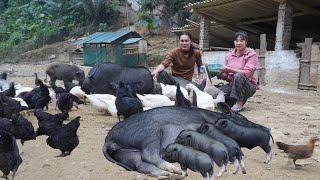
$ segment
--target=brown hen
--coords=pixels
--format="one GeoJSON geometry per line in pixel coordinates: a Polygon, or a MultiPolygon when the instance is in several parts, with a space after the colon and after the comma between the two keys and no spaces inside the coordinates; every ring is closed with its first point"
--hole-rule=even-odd
{"type": "Polygon", "coordinates": [[[291,145],[280,142],[276,142],[277,145],[279,149],[284,150],[284,151],[288,156],[289,159],[293,159],[293,162],[296,168],[301,167],[301,165],[296,164],[296,160],[301,159],[306,159],[311,157],[312,156],[315,144],[315,142],[319,141],[319,138],[315,137],[312,137],[306,145],[291,145]]]}

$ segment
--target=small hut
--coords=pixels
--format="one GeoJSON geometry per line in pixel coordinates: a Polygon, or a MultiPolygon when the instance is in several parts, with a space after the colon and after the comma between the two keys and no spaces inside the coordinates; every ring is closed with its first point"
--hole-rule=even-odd
{"type": "Polygon", "coordinates": [[[136,65],[145,65],[146,61],[147,46],[147,42],[141,37],[141,35],[134,31],[119,31],[115,32],[97,32],[88,36],[81,40],[75,42],[76,45],[83,45],[83,58],[84,65],[89,66],[93,66],[98,63],[106,61],[129,66],[136,65]]]}

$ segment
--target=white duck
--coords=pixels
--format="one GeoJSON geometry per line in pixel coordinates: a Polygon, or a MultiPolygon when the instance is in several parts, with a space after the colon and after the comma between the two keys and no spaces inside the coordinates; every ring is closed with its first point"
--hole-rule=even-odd
{"type": "Polygon", "coordinates": [[[221,102],[225,102],[225,96],[223,91],[220,91],[217,96],[215,100],[214,98],[214,103],[216,107],[218,103],[221,102]]]}
{"type": "Polygon", "coordinates": [[[92,95],[85,94],[85,96],[89,101],[92,106],[100,112],[105,112],[107,109],[107,107],[105,103],[97,98],[96,96],[92,95]]]}
{"type": "Polygon", "coordinates": [[[85,96],[90,102],[94,108],[101,112],[109,113],[113,116],[117,117],[117,111],[116,107],[115,102],[116,97],[112,95],[106,94],[93,94],[89,95],[85,94],[85,96]]]}
{"type": "Polygon", "coordinates": [[[17,101],[19,101],[20,105],[28,108],[28,106],[26,102],[21,98],[15,97],[16,98],[11,98],[17,101]]]}
{"type": "Polygon", "coordinates": [[[98,99],[111,100],[115,101],[116,100],[116,96],[109,94],[91,94],[94,96],[98,98],[98,99]]]}
{"type": "Polygon", "coordinates": [[[106,106],[107,110],[112,116],[117,117],[117,109],[115,103],[115,99],[109,99],[101,98],[103,99],[98,99],[101,100],[106,106]]]}
{"type": "MultiPolygon", "coordinates": [[[[173,85],[164,84],[160,83],[162,91],[162,94],[170,98],[171,99],[175,99],[176,95],[177,86],[173,85]]],[[[188,98],[188,93],[186,89],[180,86],[180,89],[182,93],[185,98],[188,98]]]]}
{"type": "MultiPolygon", "coordinates": [[[[222,98],[221,96],[221,92],[223,93],[222,91],[213,85],[208,73],[207,68],[205,65],[202,65],[201,68],[203,71],[206,77],[206,85],[203,91],[209,94],[214,97],[217,97],[218,94],[220,94],[220,98],[219,96],[220,100],[222,98]]],[[[224,97],[224,94],[223,95],[224,97]]]]}
{"type": "Polygon", "coordinates": [[[163,95],[155,94],[145,94],[143,95],[137,94],[137,96],[140,100],[142,103],[144,107],[153,108],[165,106],[171,106],[175,104],[175,102],[170,100],[167,96],[163,95]]]}
{"type": "Polygon", "coordinates": [[[215,105],[213,97],[207,93],[204,92],[200,90],[194,85],[191,83],[190,83],[186,85],[186,89],[194,91],[197,97],[197,107],[204,109],[205,109],[209,110],[214,111],[215,107],[215,105]]]}
{"type": "Polygon", "coordinates": [[[68,92],[79,98],[80,99],[84,99],[85,97],[85,93],[81,88],[80,86],[76,86],[74,87],[68,92]]]}
{"type": "Polygon", "coordinates": [[[25,92],[30,92],[33,88],[20,85],[22,84],[17,84],[16,86],[15,84],[16,95],[17,97],[20,93],[25,92]]]}

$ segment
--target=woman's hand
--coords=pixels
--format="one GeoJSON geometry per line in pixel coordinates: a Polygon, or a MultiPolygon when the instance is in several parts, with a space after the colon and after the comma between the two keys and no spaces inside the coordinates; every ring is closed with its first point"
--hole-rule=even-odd
{"type": "Polygon", "coordinates": [[[156,68],[151,74],[154,80],[156,79],[159,73],[156,68]]]}
{"type": "Polygon", "coordinates": [[[163,71],[165,69],[164,65],[160,64],[160,66],[159,64],[155,70],[152,70],[154,71],[150,74],[152,75],[154,80],[156,80],[157,76],[158,76],[159,72],[163,71]]]}
{"type": "Polygon", "coordinates": [[[223,65],[220,70],[220,72],[228,72],[230,70],[228,66],[224,65],[223,65]]]}

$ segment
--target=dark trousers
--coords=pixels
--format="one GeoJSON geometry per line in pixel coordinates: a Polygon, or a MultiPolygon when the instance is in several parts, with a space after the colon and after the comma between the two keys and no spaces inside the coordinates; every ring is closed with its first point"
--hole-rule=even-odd
{"type": "Polygon", "coordinates": [[[250,98],[256,91],[256,86],[251,83],[244,74],[240,73],[236,73],[233,78],[233,80],[232,84],[228,84],[217,87],[225,93],[226,103],[231,107],[235,104],[237,100],[241,101],[245,103],[249,97],[250,98]]]}
{"type": "MultiPolygon", "coordinates": [[[[205,85],[206,81],[204,81],[200,84],[195,83],[191,81],[185,79],[181,77],[177,77],[172,75],[165,71],[161,71],[163,72],[160,72],[157,78],[157,82],[160,83],[172,85],[177,85],[179,83],[180,86],[184,88],[186,88],[186,84],[191,83],[198,87],[202,92],[205,87],[205,85]]],[[[194,106],[197,106],[196,96],[195,92],[193,92],[193,96],[192,103],[194,106]]]]}
{"type": "Polygon", "coordinates": [[[174,76],[165,71],[161,71],[163,72],[160,72],[157,78],[157,82],[160,83],[172,85],[177,85],[178,82],[180,86],[185,88],[186,86],[186,84],[191,83],[198,87],[201,90],[203,90],[205,86],[205,81],[201,84],[197,84],[193,82],[188,80],[181,77],[174,76]]]}

